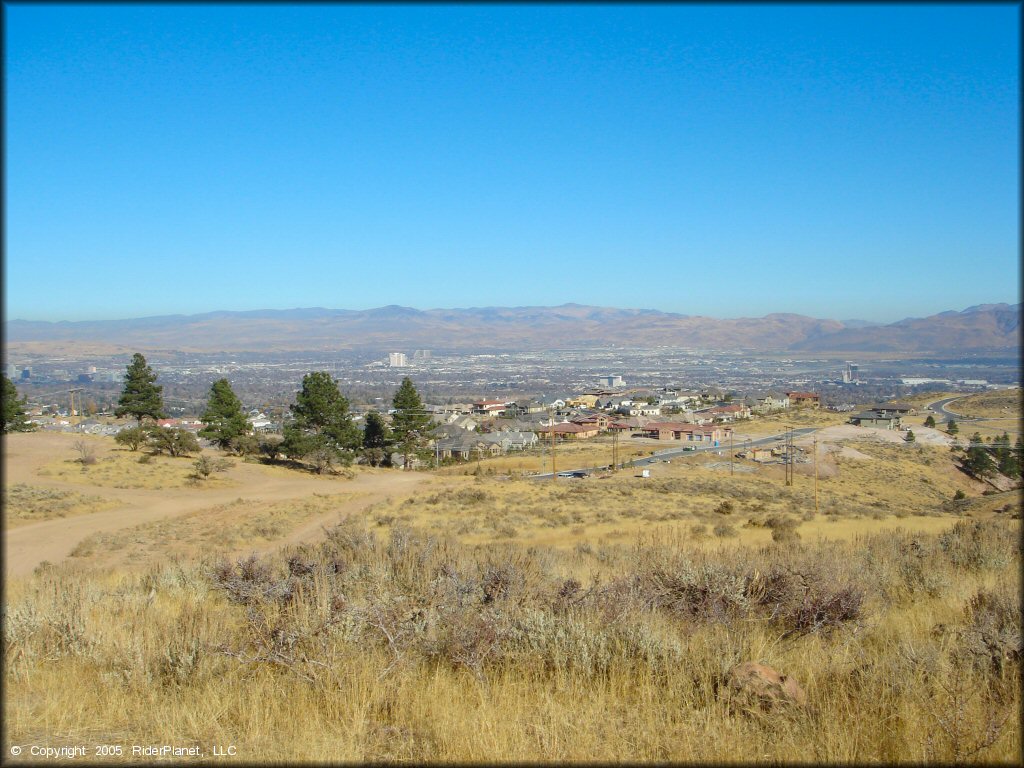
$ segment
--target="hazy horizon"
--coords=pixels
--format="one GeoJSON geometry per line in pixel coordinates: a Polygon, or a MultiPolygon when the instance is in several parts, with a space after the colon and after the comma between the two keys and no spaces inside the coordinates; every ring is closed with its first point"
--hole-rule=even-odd
{"type": "MultiPolygon", "coordinates": [[[[510,305],[489,305],[450,307],[417,307],[408,305],[390,304],[358,308],[333,306],[257,307],[236,310],[219,308],[192,312],[170,312],[131,316],[115,316],[83,318],[62,318],[58,319],[17,317],[5,318],[5,321],[63,323],[131,321],[167,317],[188,317],[224,313],[239,314],[269,312],[280,313],[321,310],[329,312],[363,312],[395,307],[423,312],[440,311],[459,311],[493,309],[556,308],[570,306],[590,306],[608,309],[645,312],[649,311],[709,318],[716,320],[729,320],[743,318],[754,318],[777,314],[794,314],[821,320],[836,320],[842,322],[865,322],[883,325],[914,317],[927,317],[950,311],[961,312],[971,307],[954,307],[936,310],[923,315],[905,315],[882,321],[859,317],[833,317],[817,316],[804,312],[768,312],[763,315],[736,315],[689,312],[678,312],[651,307],[637,307],[583,304],[579,302],[563,302],[559,304],[544,305],[534,304],[510,305]]],[[[1017,307],[1019,300],[1014,302],[981,302],[980,304],[1006,304],[1017,307]]]]}

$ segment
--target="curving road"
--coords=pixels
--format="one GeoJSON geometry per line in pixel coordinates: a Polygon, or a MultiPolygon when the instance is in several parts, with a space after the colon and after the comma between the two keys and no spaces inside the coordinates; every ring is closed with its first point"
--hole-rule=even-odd
{"type": "MultiPolygon", "coordinates": [[[[676,457],[689,456],[712,451],[717,452],[729,450],[729,445],[724,445],[711,445],[691,446],[688,450],[684,448],[671,448],[666,450],[658,451],[652,456],[633,460],[623,466],[640,467],[676,457]]],[[[745,440],[733,445],[733,450],[742,450],[746,448],[773,443],[785,438],[786,433],[778,433],[761,438],[745,440]]],[[[791,434],[794,439],[816,432],[818,428],[807,427],[792,430],[791,434]]],[[[578,472],[592,472],[603,467],[587,467],[559,471],[558,474],[578,472]]],[[[530,479],[537,479],[552,478],[552,473],[548,473],[532,475],[530,479]]]]}

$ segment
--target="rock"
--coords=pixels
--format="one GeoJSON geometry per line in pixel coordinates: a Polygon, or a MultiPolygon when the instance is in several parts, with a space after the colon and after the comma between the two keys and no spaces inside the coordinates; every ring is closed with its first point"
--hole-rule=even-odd
{"type": "Polygon", "coordinates": [[[735,700],[767,710],[788,706],[804,707],[807,701],[805,692],[795,680],[769,666],[751,662],[745,662],[735,666],[725,675],[726,689],[735,700]]]}

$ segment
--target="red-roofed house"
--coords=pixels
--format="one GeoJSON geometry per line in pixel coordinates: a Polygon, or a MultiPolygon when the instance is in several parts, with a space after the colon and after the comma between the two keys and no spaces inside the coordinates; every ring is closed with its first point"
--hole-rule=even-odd
{"type": "Polygon", "coordinates": [[[552,430],[557,437],[561,439],[586,439],[598,436],[599,430],[596,425],[584,425],[572,423],[560,423],[550,427],[539,427],[534,430],[537,433],[550,437],[552,430]]]}
{"type": "Polygon", "coordinates": [[[489,400],[480,401],[474,402],[472,412],[474,415],[485,416],[497,416],[504,412],[507,405],[505,401],[489,400]]]}
{"type": "Polygon", "coordinates": [[[690,442],[710,442],[717,444],[728,438],[732,431],[730,427],[719,425],[700,425],[676,422],[650,422],[641,429],[641,433],[646,437],[661,440],[680,440],[690,442]]]}
{"type": "Polygon", "coordinates": [[[820,397],[817,393],[809,392],[788,392],[786,394],[789,399],[791,406],[796,407],[805,407],[820,408],[820,397]]]}
{"type": "Polygon", "coordinates": [[[717,406],[709,409],[708,413],[712,414],[716,420],[725,421],[729,421],[741,418],[749,418],[751,414],[749,407],[739,404],[729,404],[731,405],[717,406]]]}

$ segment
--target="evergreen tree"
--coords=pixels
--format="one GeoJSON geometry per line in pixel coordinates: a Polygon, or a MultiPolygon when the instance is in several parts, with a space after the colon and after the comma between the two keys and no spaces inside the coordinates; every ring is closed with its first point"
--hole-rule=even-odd
{"type": "Polygon", "coordinates": [[[993,452],[996,464],[999,472],[1008,477],[1015,478],[1020,475],[1020,465],[1014,452],[1010,447],[1010,442],[1009,435],[1004,432],[1003,436],[998,436],[993,439],[993,452]]]}
{"type": "Polygon", "coordinates": [[[136,353],[127,369],[124,387],[115,412],[116,417],[129,415],[137,419],[140,429],[145,416],[156,420],[164,417],[162,395],[162,387],[155,384],[157,377],[142,354],[136,353]]]}
{"type": "Polygon", "coordinates": [[[951,435],[955,435],[959,433],[959,428],[954,420],[950,419],[947,423],[947,433],[951,435]]]}
{"type": "Polygon", "coordinates": [[[28,423],[25,411],[25,407],[27,403],[27,398],[18,399],[17,387],[5,376],[3,376],[2,406],[3,414],[2,433],[31,431],[33,427],[28,423]]]}
{"type": "Polygon", "coordinates": [[[227,378],[221,378],[212,384],[206,410],[200,419],[205,426],[199,431],[199,435],[215,442],[222,449],[228,449],[238,437],[246,435],[251,431],[248,420],[242,409],[242,404],[233,391],[227,378]]]}
{"type": "Polygon", "coordinates": [[[936,424],[935,420],[933,415],[929,414],[924,421],[923,426],[931,428],[935,428],[936,424]]]}
{"type": "Polygon", "coordinates": [[[410,378],[405,376],[393,399],[393,407],[395,411],[392,418],[392,430],[394,443],[401,449],[404,460],[404,468],[409,469],[409,457],[421,451],[433,437],[434,429],[433,422],[430,415],[425,409],[418,393],[410,378]]]}
{"type": "Polygon", "coordinates": [[[972,443],[966,453],[963,463],[964,468],[971,474],[979,478],[989,477],[995,473],[996,467],[991,455],[987,449],[980,443],[972,443]]]}
{"type": "Polygon", "coordinates": [[[908,429],[905,439],[908,442],[913,442],[917,439],[916,438],[912,430],[908,429]]]}
{"type": "Polygon", "coordinates": [[[285,427],[284,434],[285,440],[280,449],[288,456],[312,461],[318,472],[322,473],[330,469],[335,462],[350,464],[354,451],[360,446],[362,437],[358,429],[352,424],[349,414],[349,402],[341,393],[335,380],[326,372],[312,372],[303,377],[302,387],[291,407],[292,421],[285,427]]]}
{"type": "Polygon", "coordinates": [[[366,417],[363,438],[363,453],[367,462],[374,466],[388,463],[388,450],[392,440],[391,431],[381,415],[375,411],[370,411],[366,417]]]}

